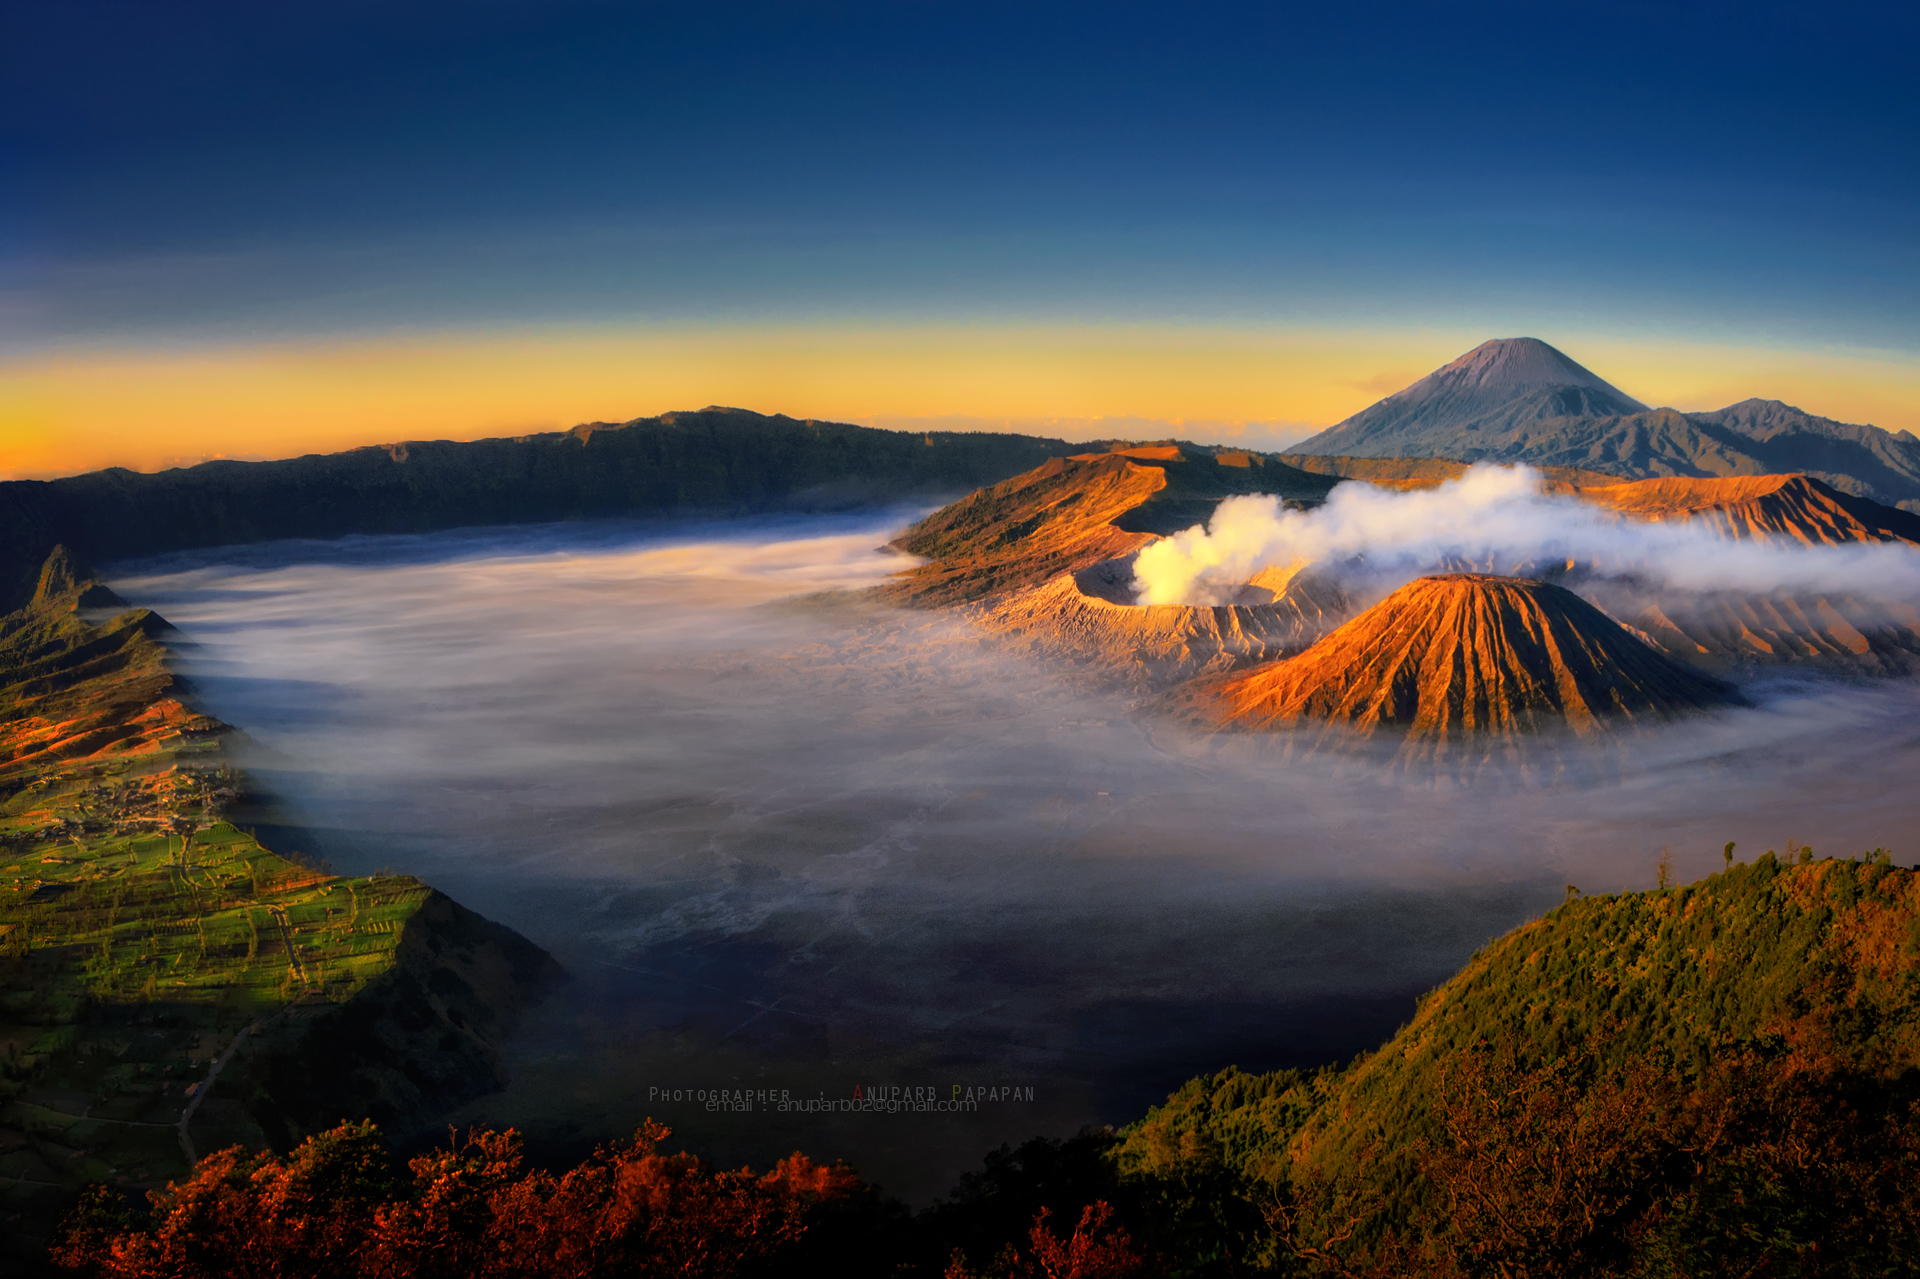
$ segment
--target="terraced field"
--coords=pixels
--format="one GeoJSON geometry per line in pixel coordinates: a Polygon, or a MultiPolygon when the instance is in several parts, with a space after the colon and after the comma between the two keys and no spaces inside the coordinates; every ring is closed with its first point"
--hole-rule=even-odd
{"type": "Polygon", "coordinates": [[[326,1121],[332,1093],[319,1078],[371,1088],[372,1108],[402,1118],[491,1082],[490,1032],[510,1013],[519,990],[551,966],[531,945],[468,914],[408,876],[341,877],[272,851],[231,819],[245,801],[245,779],[224,760],[226,727],[193,710],[169,665],[166,623],[144,610],[127,610],[55,553],[27,607],[0,619],[0,1011],[0,1231],[29,1246],[52,1224],[74,1187],[97,1180],[142,1187],[182,1173],[195,1155],[233,1142],[261,1143],[326,1121]],[[369,1025],[362,1012],[399,998],[415,1007],[408,1031],[369,1025]],[[398,1079],[426,1034],[446,1060],[398,1079]],[[329,1044],[328,1060],[289,1066],[318,1043],[329,1044]]]}

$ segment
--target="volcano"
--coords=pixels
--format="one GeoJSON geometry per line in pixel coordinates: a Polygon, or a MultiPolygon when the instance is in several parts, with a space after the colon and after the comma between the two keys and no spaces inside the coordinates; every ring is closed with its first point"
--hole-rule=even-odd
{"type": "Polygon", "coordinates": [[[996,600],[1131,553],[1164,535],[1207,520],[1221,499],[1240,494],[1270,494],[1301,503],[1321,502],[1339,478],[1305,472],[1270,454],[1181,443],[1124,446],[1057,459],[949,504],[907,529],[892,545],[929,561],[899,576],[878,594],[896,603],[934,607],[996,600]]]}
{"type": "Polygon", "coordinates": [[[1038,655],[1066,660],[1117,683],[1138,688],[1164,687],[1204,675],[1217,674],[1297,653],[1350,611],[1347,595],[1335,584],[1312,573],[1271,571],[1247,584],[1237,602],[1223,605],[1139,605],[1134,599],[1131,555],[1053,578],[980,609],[974,617],[983,629],[1015,647],[1038,655]]]}
{"type": "Polygon", "coordinates": [[[1577,486],[1589,484],[1580,471],[1637,480],[1664,477],[1753,477],[1802,472],[1838,490],[1920,512],[1920,436],[1824,418],[1776,400],[1748,399],[1719,410],[1687,412],[1643,405],[1545,342],[1530,337],[1488,341],[1418,381],[1287,450],[1303,469],[1416,487],[1436,473],[1417,464],[1428,459],[1522,463],[1553,469],[1577,486]]]}
{"type": "Polygon", "coordinates": [[[1364,734],[1393,732],[1416,742],[1511,736],[1561,726],[1585,735],[1626,720],[1665,720],[1742,702],[1733,687],[1675,662],[1570,591],[1541,581],[1479,574],[1442,574],[1410,582],[1293,658],[1187,686],[1180,699],[1202,719],[1221,726],[1275,728],[1305,721],[1344,726],[1364,734]]]}
{"type": "Polygon", "coordinates": [[[1290,448],[1291,453],[1357,457],[1473,457],[1480,438],[1525,427],[1529,423],[1572,417],[1607,417],[1644,412],[1647,406],[1616,388],[1552,346],[1534,337],[1489,340],[1425,377],[1338,424],[1290,448]]]}

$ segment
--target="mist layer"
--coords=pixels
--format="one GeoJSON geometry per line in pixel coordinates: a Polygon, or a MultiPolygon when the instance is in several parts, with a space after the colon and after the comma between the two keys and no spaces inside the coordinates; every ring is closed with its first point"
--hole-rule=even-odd
{"type": "Polygon", "coordinates": [[[874,582],[903,563],[880,549],[898,516],[682,528],[597,525],[250,548],[127,568],[115,588],[172,619],[197,646],[190,671],[209,709],[251,735],[251,768],[284,801],[309,852],[348,872],[385,866],[415,874],[552,949],[576,976],[515,1047],[514,1086],[463,1117],[516,1124],[554,1143],[606,1138],[654,1113],[719,1156],[848,1155],[893,1188],[924,1195],[999,1142],[1126,1118],[1196,1071],[1334,1061],[1377,1042],[1479,945],[1565,895],[1648,886],[1663,855],[1686,877],[1715,868],[1728,839],[1750,854],[1797,839],[1836,853],[1882,845],[1913,858],[1916,697],[1910,685],[1782,684],[1761,690],[1758,706],[1674,728],[1600,779],[1472,785],[1290,754],[1275,739],[1202,737],[1143,716],[1122,698],[996,651],[951,616],[880,611],[820,592],[874,582]],[[1031,1086],[1034,1100],[942,1115],[717,1114],[659,1091],[746,1086],[828,1098],[887,1084],[1031,1086]]]}

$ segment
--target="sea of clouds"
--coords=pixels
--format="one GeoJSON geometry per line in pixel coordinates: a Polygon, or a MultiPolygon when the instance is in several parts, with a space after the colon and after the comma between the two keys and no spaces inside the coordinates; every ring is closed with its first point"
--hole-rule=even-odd
{"type": "Polygon", "coordinates": [[[1754,853],[1794,838],[1837,853],[1884,845],[1913,860],[1920,701],[1908,685],[1782,687],[1756,707],[1674,729],[1601,780],[1464,786],[1375,769],[1367,760],[1288,757],[1266,738],[1196,736],[1045,664],[997,650],[952,615],[884,611],[820,593],[875,583],[907,561],[881,547],[906,514],[702,525],[577,525],[214,550],[120,569],[115,589],[171,619],[192,644],[187,672],[209,710],[247,733],[245,762],[281,800],[299,832],[276,839],[351,872],[387,867],[416,875],[554,951],[574,976],[513,1046],[513,1086],[460,1118],[511,1123],[551,1140],[607,1138],[654,1112],[715,1156],[763,1159],[796,1148],[853,1158],[896,1189],[932,1194],[994,1144],[1133,1115],[1187,1076],[1234,1062],[1257,1068],[1341,1059],[1388,1035],[1427,989],[1494,935],[1559,902],[1570,882],[1589,892],[1650,885],[1665,849],[1683,878],[1714,870],[1727,839],[1754,853]],[[858,1081],[937,1084],[979,1077],[1038,1087],[1037,1103],[937,1118],[727,1116],[650,1104],[648,1088],[713,1082],[841,1093],[858,1081]]]}

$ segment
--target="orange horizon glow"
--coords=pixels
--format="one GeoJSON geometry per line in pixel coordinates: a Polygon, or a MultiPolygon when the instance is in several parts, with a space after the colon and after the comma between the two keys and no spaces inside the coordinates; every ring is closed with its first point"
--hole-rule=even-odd
{"type": "MultiPolygon", "coordinates": [[[[721,404],[792,416],[898,428],[1011,430],[1074,439],[1169,436],[1276,449],[1330,425],[1432,370],[1492,334],[1422,332],[1371,334],[1192,326],[1003,327],[918,325],[897,328],[707,329],[609,328],[320,340],[173,351],[91,351],[0,365],[0,478],[48,477],[116,465],[148,471],[217,457],[276,458],[396,441],[516,435],[721,404]]],[[[1544,333],[1536,334],[1647,403],[1701,411],[1753,396],[1780,399],[1822,416],[1920,432],[1920,365],[1909,358],[1544,333]]]]}

